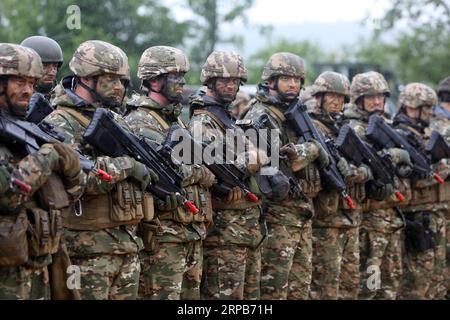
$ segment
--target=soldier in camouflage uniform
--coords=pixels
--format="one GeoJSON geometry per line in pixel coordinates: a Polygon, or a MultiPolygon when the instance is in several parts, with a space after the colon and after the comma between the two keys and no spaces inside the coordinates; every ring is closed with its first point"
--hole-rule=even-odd
{"type": "MultiPolygon", "coordinates": [[[[394,195],[394,186],[389,184],[368,192],[367,197],[371,199],[366,202],[360,229],[360,270],[361,284],[359,297],[365,299],[396,299],[402,273],[402,264],[401,237],[405,219],[393,208],[397,201],[394,195]]],[[[382,75],[374,71],[358,74],[353,78],[350,93],[352,102],[344,107],[343,123],[348,123],[362,139],[366,140],[366,132],[369,116],[374,113],[383,114],[385,101],[390,92],[386,81],[382,75]]],[[[401,149],[394,148],[382,151],[390,154],[394,163],[404,175],[410,174],[412,165],[408,153],[401,149]]],[[[399,182],[399,186],[404,185],[399,182]]]]}
{"type": "MultiPolygon", "coordinates": [[[[273,124],[279,131],[279,143],[283,146],[279,151],[288,157],[287,166],[296,176],[303,168],[306,173],[306,183],[302,186],[303,181],[299,179],[293,183],[298,185],[287,187],[303,191],[267,197],[267,208],[268,238],[263,250],[261,281],[261,299],[307,299],[309,295],[312,271],[312,234],[311,219],[313,215],[313,205],[311,200],[305,197],[305,194],[311,198],[320,190],[320,178],[317,169],[311,163],[318,159],[318,166],[326,166],[328,162],[328,156],[326,152],[317,141],[297,144],[299,137],[286,121],[284,114],[290,104],[296,101],[304,82],[305,76],[304,62],[299,56],[289,53],[281,52],[271,56],[264,69],[262,75],[263,83],[259,85],[255,99],[250,102],[249,110],[243,119],[257,120],[266,113],[273,124]]],[[[275,179],[271,179],[275,189],[275,179]]]]}
{"type": "MultiPolygon", "coordinates": [[[[312,299],[357,299],[359,290],[359,228],[362,218],[362,203],[365,199],[365,187],[364,183],[372,178],[372,174],[370,168],[364,165],[357,167],[347,162],[345,158],[341,158],[336,165],[344,178],[347,185],[347,191],[354,201],[356,209],[350,209],[337,190],[321,190],[314,200],[315,215],[313,219],[313,275],[310,295],[312,299]]],[[[336,121],[341,114],[345,102],[349,102],[350,90],[350,82],[346,77],[338,73],[328,71],[321,74],[315,81],[312,87],[312,92],[315,104],[310,113],[314,123],[327,139],[335,140],[339,132],[336,121]]]]}
{"type": "MultiPolygon", "coordinates": [[[[434,106],[433,114],[431,119],[430,128],[432,130],[436,130],[444,136],[448,143],[450,143],[450,76],[440,81],[437,92],[439,102],[440,103],[434,106]]],[[[447,300],[450,296],[450,209],[446,213],[446,263],[445,280],[447,291],[447,300]]],[[[450,200],[450,183],[447,179],[445,183],[442,187],[441,195],[448,201],[450,200]]]]}
{"type": "MultiPolygon", "coordinates": [[[[442,298],[445,294],[444,283],[445,255],[445,214],[448,209],[447,202],[441,202],[438,196],[440,187],[435,179],[431,176],[425,178],[411,177],[412,198],[407,207],[401,207],[406,219],[403,286],[400,297],[406,299],[429,299],[442,298]],[[416,230],[422,230],[423,235],[419,234],[416,230]]],[[[429,124],[433,105],[437,104],[437,96],[433,89],[421,83],[411,83],[406,85],[399,98],[399,111],[394,118],[393,123],[394,127],[414,135],[415,140],[425,145],[430,136],[429,124]]],[[[433,169],[441,175],[448,174],[448,166],[444,161],[434,164],[433,169]]]]}
{"type": "MultiPolygon", "coordinates": [[[[156,199],[156,212],[154,218],[144,220],[141,224],[145,249],[140,256],[142,271],[140,279],[140,297],[145,299],[200,300],[200,285],[203,263],[202,241],[206,235],[206,228],[212,219],[211,199],[208,189],[214,181],[214,176],[206,167],[199,165],[182,165],[176,167],[183,179],[182,185],[189,200],[193,201],[201,211],[195,215],[183,206],[183,202],[174,194],[169,195],[164,199],[156,199]]],[[[148,48],[142,55],[138,67],[138,76],[142,81],[143,95],[134,94],[127,104],[128,112],[126,119],[132,130],[149,143],[158,146],[165,143],[171,124],[184,125],[178,117],[181,111],[180,103],[185,82],[184,75],[189,69],[188,59],[182,51],[172,47],[156,46],[148,48]]]]}
{"type": "MultiPolygon", "coordinates": [[[[213,189],[212,197],[213,211],[213,225],[204,242],[204,270],[202,282],[202,297],[206,299],[221,299],[246,300],[259,298],[259,285],[261,262],[261,255],[260,246],[263,240],[263,234],[261,229],[264,225],[261,214],[260,200],[256,203],[248,200],[239,187],[233,187],[223,194],[217,192],[213,189]]],[[[247,71],[241,56],[233,52],[214,51],[207,59],[203,66],[200,79],[203,84],[207,86],[206,92],[200,90],[197,94],[192,97],[190,102],[192,117],[188,126],[195,139],[202,137],[206,145],[221,148],[226,135],[227,129],[236,134],[235,119],[231,117],[230,107],[232,102],[235,98],[241,84],[247,80],[247,71]]],[[[236,159],[235,165],[250,177],[258,171],[262,155],[254,150],[249,150],[236,159]],[[254,157],[254,161],[246,161],[250,156],[254,157]]],[[[236,144],[234,140],[226,146],[235,153],[236,144]]]]}
{"type": "MultiPolygon", "coordinates": [[[[84,194],[75,211],[64,216],[65,236],[73,265],[80,267],[81,281],[80,295],[84,299],[137,299],[140,268],[138,253],[143,247],[142,240],[136,235],[137,225],[146,214],[152,200],[151,195],[145,191],[150,182],[156,179],[155,174],[144,165],[127,156],[112,158],[101,154],[93,148],[83,143],[83,135],[97,107],[114,108],[120,105],[125,94],[124,77],[129,77],[128,59],[122,50],[106,42],[95,40],[90,40],[81,44],[76,50],[69,66],[74,74],[63,79],[62,84],[65,93],[55,99],[56,110],[45,119],[56,128],[75,149],[83,151],[98,167],[111,175],[113,180],[109,183],[99,180],[90,173],[84,194]]],[[[128,126],[117,114],[113,113],[116,121],[129,130],[128,126]]]]}
{"type": "Polygon", "coordinates": [[[42,36],[32,36],[23,40],[21,44],[23,46],[34,49],[40,56],[44,70],[44,75],[36,84],[35,91],[44,94],[49,101],[51,92],[56,85],[56,79],[57,73],[63,62],[63,56],[62,49],[56,41],[48,37],[42,36]]]}
{"type": "MultiPolygon", "coordinates": [[[[15,148],[11,148],[10,141],[1,141],[0,146],[0,252],[0,299],[50,299],[49,266],[52,262],[52,255],[58,251],[61,235],[61,207],[55,207],[50,201],[57,198],[61,199],[65,197],[63,206],[67,208],[70,200],[75,200],[80,196],[85,175],[80,169],[79,157],[70,147],[61,143],[45,144],[36,152],[23,157],[26,152],[20,150],[15,142],[15,148]],[[15,178],[31,187],[31,193],[23,192],[12,182],[15,178]],[[48,188],[58,182],[59,190],[48,188]]],[[[43,70],[40,58],[34,50],[13,44],[1,43],[0,48],[0,112],[5,116],[23,120],[36,82],[42,76],[43,70]]]]}

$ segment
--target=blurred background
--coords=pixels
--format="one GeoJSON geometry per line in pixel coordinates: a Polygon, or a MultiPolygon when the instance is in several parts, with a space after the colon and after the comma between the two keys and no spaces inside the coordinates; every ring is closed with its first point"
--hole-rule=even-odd
{"type": "Polygon", "coordinates": [[[43,35],[51,37],[58,41],[63,49],[65,62],[58,77],[68,74],[68,63],[76,47],[82,42],[89,39],[98,39],[110,42],[120,47],[129,55],[135,89],[140,87],[135,77],[137,63],[142,52],[152,45],[168,45],[181,48],[188,53],[193,69],[187,74],[188,92],[199,86],[199,71],[207,56],[215,49],[233,49],[244,56],[249,72],[248,85],[242,89],[251,94],[259,81],[263,66],[272,53],[280,51],[294,52],[304,58],[307,65],[307,85],[311,84],[321,71],[334,70],[345,74],[351,79],[354,74],[370,70],[382,72],[389,81],[395,98],[404,83],[419,81],[435,87],[439,81],[450,74],[450,0],[364,0],[360,1],[340,0],[302,0],[298,1],[278,0],[100,0],[0,0],[0,42],[19,42],[30,35],[43,35]]]}

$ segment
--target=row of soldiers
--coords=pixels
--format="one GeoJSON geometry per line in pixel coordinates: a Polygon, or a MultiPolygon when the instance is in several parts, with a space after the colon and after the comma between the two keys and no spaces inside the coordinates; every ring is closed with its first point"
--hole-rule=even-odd
{"type": "MultiPolygon", "coordinates": [[[[314,139],[300,142],[301,134],[286,120],[285,111],[298,101],[305,79],[304,61],[295,54],[283,52],[272,55],[264,68],[256,95],[238,121],[229,112],[240,87],[248,79],[243,57],[233,52],[215,51],[207,58],[201,72],[202,89],[190,97],[190,121],[186,124],[179,120],[185,75],[189,70],[189,59],[180,49],[164,46],[149,47],[140,57],[137,76],[141,81],[141,90],[126,98],[130,77],[128,58],[122,49],[97,39],[83,42],[76,50],[69,64],[72,75],[64,77],[55,89],[56,72],[63,62],[61,49],[54,40],[44,37],[30,37],[20,44],[0,43],[0,111],[2,126],[0,149],[0,298],[5,299],[185,299],[444,299],[449,288],[448,256],[450,183],[439,184],[430,177],[411,177],[413,164],[409,153],[401,148],[386,148],[378,152],[388,156],[396,167],[395,183],[366,188],[374,176],[369,163],[356,164],[339,154],[336,163],[354,204],[344,201],[341,191],[333,190],[321,177],[321,171],[330,166],[331,156],[323,144],[314,139]],[[254,146],[235,158],[233,164],[243,175],[239,184],[227,185],[204,164],[170,163],[181,176],[182,194],[176,192],[155,196],[150,187],[157,187],[162,176],[130,155],[110,156],[85,141],[85,134],[97,110],[106,108],[120,126],[152,146],[163,146],[174,123],[194,134],[199,131],[205,144],[221,143],[229,130],[237,132],[239,122],[258,122],[264,115],[279,134],[280,160],[290,172],[289,177],[280,169],[262,179],[260,173],[270,165],[268,154],[254,146]],[[33,92],[43,93],[55,109],[40,123],[39,128],[53,128],[64,138],[64,142],[43,143],[32,153],[19,140],[5,134],[7,118],[24,126],[33,92]],[[429,246],[406,248],[405,241],[409,230],[418,226],[429,242],[429,246]],[[80,163],[81,153],[95,165],[88,169],[80,163]],[[186,205],[186,197],[199,209],[195,215],[186,205]],[[399,192],[407,197],[401,201],[394,195],[399,192]],[[98,172],[106,172],[108,179],[101,179],[98,172]],[[270,188],[260,187],[264,179],[270,188]]],[[[345,76],[334,72],[323,72],[313,84],[311,97],[306,103],[315,127],[331,142],[336,139],[342,126],[348,124],[365,142],[369,118],[373,114],[383,115],[385,100],[391,92],[382,74],[372,71],[356,75],[351,84],[345,76]]],[[[445,78],[438,92],[440,101],[432,88],[420,83],[408,84],[401,93],[398,113],[388,125],[413,133],[418,140],[427,140],[433,128],[450,140],[450,78],[445,78]]],[[[442,158],[432,169],[445,180],[450,172],[447,160],[442,158]]]]}

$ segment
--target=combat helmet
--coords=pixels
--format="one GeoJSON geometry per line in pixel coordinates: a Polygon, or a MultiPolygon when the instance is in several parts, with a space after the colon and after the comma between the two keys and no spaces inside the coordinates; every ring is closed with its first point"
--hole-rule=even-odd
{"type": "Polygon", "coordinates": [[[406,85],[404,89],[401,93],[399,99],[399,103],[400,107],[403,106],[407,106],[413,108],[418,108],[423,105],[432,106],[437,103],[437,96],[434,90],[428,86],[424,84],[420,83],[411,83],[406,85]]]}
{"type": "Polygon", "coordinates": [[[239,78],[242,82],[246,82],[248,77],[246,68],[244,64],[244,61],[242,56],[234,52],[215,51],[210,54],[202,68],[200,78],[201,82],[205,85],[208,80],[215,78],[239,78]]]}
{"type": "Polygon", "coordinates": [[[345,96],[345,102],[349,102],[350,94],[350,83],[347,77],[339,73],[330,71],[326,71],[319,75],[315,81],[311,89],[311,95],[314,96],[318,94],[328,92],[340,94],[345,96]]]}

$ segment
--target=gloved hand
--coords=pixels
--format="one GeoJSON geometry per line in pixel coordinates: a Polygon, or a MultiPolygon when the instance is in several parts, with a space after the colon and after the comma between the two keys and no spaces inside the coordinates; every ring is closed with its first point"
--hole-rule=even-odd
{"type": "Polygon", "coordinates": [[[322,169],[328,166],[330,162],[329,156],[327,152],[324,148],[318,141],[313,139],[313,140],[309,141],[312,143],[318,148],[319,154],[318,159],[317,157],[318,165],[319,169],[322,169]]]}
{"type": "Polygon", "coordinates": [[[374,199],[378,201],[381,201],[387,198],[394,193],[394,187],[390,184],[388,184],[381,187],[377,188],[370,193],[369,196],[372,199],[374,199]]]}
{"type": "Polygon", "coordinates": [[[398,148],[392,148],[388,150],[388,153],[391,155],[393,163],[397,164],[397,165],[401,164],[406,165],[412,167],[413,165],[411,161],[409,153],[405,150],[398,148]]]}
{"type": "Polygon", "coordinates": [[[340,158],[337,164],[337,167],[341,174],[344,178],[345,182],[346,182],[354,176],[354,173],[350,165],[344,157],[340,157],[340,158]]]}
{"type": "Polygon", "coordinates": [[[157,200],[157,206],[158,210],[163,211],[172,211],[179,207],[183,205],[183,198],[180,194],[171,193],[171,194],[166,196],[165,200],[157,200]]]}
{"type": "Polygon", "coordinates": [[[214,175],[207,167],[202,165],[200,168],[201,172],[202,170],[202,175],[198,182],[198,184],[204,187],[209,188],[212,186],[215,180],[215,176],[214,175]]]}
{"type": "Polygon", "coordinates": [[[234,202],[239,200],[242,199],[243,195],[242,191],[240,187],[235,187],[231,189],[227,197],[227,202],[234,202]]]}
{"type": "Polygon", "coordinates": [[[72,178],[79,173],[81,169],[80,165],[80,161],[78,153],[74,151],[70,145],[60,142],[56,142],[52,145],[59,155],[59,168],[62,174],[68,178],[72,178]]]}
{"type": "Polygon", "coordinates": [[[413,170],[412,166],[406,165],[400,165],[396,167],[396,171],[397,175],[401,178],[406,178],[410,176],[412,174],[413,170]]]}
{"type": "Polygon", "coordinates": [[[129,177],[131,177],[141,183],[141,187],[143,191],[144,190],[153,182],[157,182],[159,178],[158,177],[156,173],[143,164],[133,159],[134,162],[133,167],[129,175],[129,177]]]}
{"type": "Polygon", "coordinates": [[[10,188],[11,184],[11,175],[10,168],[6,165],[0,165],[0,194],[2,194],[4,193],[10,188]]]}

